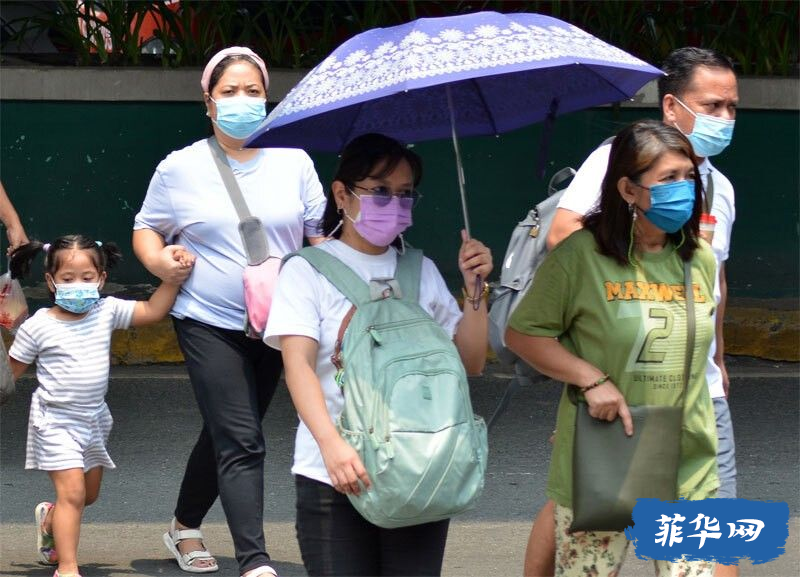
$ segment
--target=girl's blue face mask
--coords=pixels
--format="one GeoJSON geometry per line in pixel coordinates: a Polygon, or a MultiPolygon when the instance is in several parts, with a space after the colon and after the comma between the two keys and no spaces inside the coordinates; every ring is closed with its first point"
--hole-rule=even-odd
{"type": "Polygon", "coordinates": [[[649,189],[651,200],[650,209],[643,211],[646,218],[658,228],[668,233],[674,233],[681,229],[686,222],[692,217],[696,195],[695,189],[696,185],[694,180],[683,180],[641,188],[649,189]]]}
{"type": "Polygon", "coordinates": [[[81,314],[90,310],[99,300],[99,283],[69,283],[55,284],[55,304],[65,310],[77,314],[81,314]]]}
{"type": "Polygon", "coordinates": [[[685,135],[692,145],[695,153],[698,157],[705,158],[719,154],[731,143],[735,122],[734,120],[728,120],[705,114],[694,112],[679,99],[674,98],[679,104],[695,117],[694,129],[690,134],[685,135]]]}
{"type": "Polygon", "coordinates": [[[210,99],[215,103],[217,113],[214,121],[221,131],[232,138],[243,140],[254,134],[257,129],[266,117],[266,100],[262,98],[246,96],[235,96],[218,100],[210,99]]]}

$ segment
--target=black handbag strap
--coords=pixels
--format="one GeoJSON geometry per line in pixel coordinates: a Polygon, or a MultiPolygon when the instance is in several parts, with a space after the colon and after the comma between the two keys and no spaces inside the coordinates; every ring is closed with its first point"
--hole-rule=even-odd
{"type": "MultiPolygon", "coordinates": [[[[251,214],[245,200],[237,181],[228,161],[227,156],[219,144],[215,137],[209,137],[207,141],[214,160],[233,205],[241,222],[252,218],[251,214]]],[[[266,238],[266,234],[263,234],[267,255],[270,254],[268,239],[266,238]]],[[[243,243],[247,239],[243,236],[243,243]]],[[[244,247],[250,251],[249,247],[244,247]]]]}

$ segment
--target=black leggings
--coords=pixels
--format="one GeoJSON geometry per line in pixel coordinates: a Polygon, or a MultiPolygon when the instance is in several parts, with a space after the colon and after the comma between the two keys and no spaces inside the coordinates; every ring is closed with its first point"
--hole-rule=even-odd
{"type": "Polygon", "coordinates": [[[330,485],[296,474],[297,512],[296,529],[303,562],[309,576],[350,576],[354,577],[393,576],[440,576],[449,524],[448,520],[394,529],[383,529],[365,520],[350,503],[348,497],[336,491],[330,485]]]}
{"type": "Polygon", "coordinates": [[[265,442],[262,430],[262,420],[273,396],[283,367],[280,353],[266,346],[263,342],[246,337],[242,331],[221,329],[190,319],[172,319],[204,424],[187,464],[175,511],[175,518],[182,524],[191,528],[199,527],[218,495],[225,513],[241,574],[268,562],[263,529],[263,507],[265,442]]]}

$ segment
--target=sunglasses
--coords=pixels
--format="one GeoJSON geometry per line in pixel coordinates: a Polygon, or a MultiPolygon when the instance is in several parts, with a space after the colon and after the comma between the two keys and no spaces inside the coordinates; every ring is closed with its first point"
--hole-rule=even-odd
{"type": "MultiPolygon", "coordinates": [[[[387,186],[378,186],[370,188],[357,185],[353,185],[353,187],[365,191],[369,196],[373,197],[375,204],[382,207],[388,205],[391,200],[395,197],[399,198],[400,206],[404,208],[414,208],[423,196],[415,189],[400,190],[395,193],[387,186]]],[[[357,196],[353,190],[349,191],[357,196]]]]}

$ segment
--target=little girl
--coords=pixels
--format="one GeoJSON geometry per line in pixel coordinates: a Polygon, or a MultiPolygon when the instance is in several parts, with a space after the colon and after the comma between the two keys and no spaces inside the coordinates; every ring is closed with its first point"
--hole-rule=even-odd
{"type": "MultiPolygon", "coordinates": [[[[13,278],[26,276],[34,257],[43,251],[45,279],[55,306],[41,309],[21,325],[9,353],[9,361],[14,377],[18,378],[36,359],[38,387],[32,396],[28,429],[25,469],[47,470],[55,489],[56,503],[42,502],[36,506],[37,547],[40,563],[58,566],[53,577],[78,577],[77,551],[83,508],[97,500],[104,468],[116,468],[105,447],[113,421],[105,399],[108,384],[111,335],[113,330],[154,323],[165,317],[173,305],[180,285],[162,283],[147,301],[134,301],[98,296],[107,276],[106,270],[120,261],[121,254],[115,243],[100,243],[81,235],[61,236],[49,245],[35,240],[18,248],[11,254],[10,266],[13,278]]],[[[185,269],[193,266],[195,257],[180,249],[173,254],[185,269]]]]}

